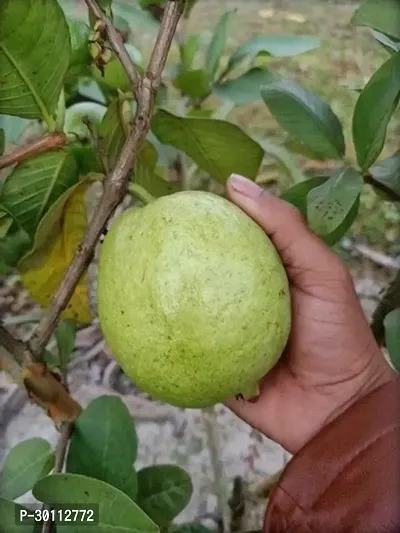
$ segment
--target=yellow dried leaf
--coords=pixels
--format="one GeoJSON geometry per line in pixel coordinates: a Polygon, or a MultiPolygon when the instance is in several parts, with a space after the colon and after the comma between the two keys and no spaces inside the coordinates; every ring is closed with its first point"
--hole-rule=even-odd
{"type": "MultiPolygon", "coordinates": [[[[34,299],[44,308],[48,306],[58,287],[64,278],[77,248],[85,233],[87,225],[85,202],[85,194],[90,182],[82,182],[71,191],[71,195],[65,203],[61,217],[52,231],[52,236],[48,238],[46,244],[25,258],[18,267],[22,275],[22,282],[34,299]]],[[[88,293],[88,277],[86,273],[81,279],[66,309],[62,314],[62,319],[74,319],[81,323],[87,323],[91,321],[88,293]]]]}

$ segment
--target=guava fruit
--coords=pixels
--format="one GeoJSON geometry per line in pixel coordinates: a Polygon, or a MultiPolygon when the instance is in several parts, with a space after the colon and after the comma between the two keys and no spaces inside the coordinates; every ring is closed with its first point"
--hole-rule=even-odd
{"type": "Polygon", "coordinates": [[[114,222],[101,247],[98,282],[98,307],[101,326],[108,344],[127,375],[141,388],[156,398],[177,406],[195,408],[210,406],[239,394],[248,397],[254,395],[257,383],[278,361],[287,341],[290,328],[290,298],[286,273],[276,250],[262,229],[238,207],[226,200],[211,193],[190,191],[163,197],[143,208],[130,208],[114,222]]]}

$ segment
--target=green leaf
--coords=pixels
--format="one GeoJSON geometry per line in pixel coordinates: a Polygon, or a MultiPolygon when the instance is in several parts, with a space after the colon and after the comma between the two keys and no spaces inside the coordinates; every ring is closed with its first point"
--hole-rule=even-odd
{"type": "Polygon", "coordinates": [[[228,65],[228,69],[231,70],[237,66],[246,59],[252,61],[261,54],[266,54],[275,57],[289,57],[310,51],[320,46],[320,40],[312,36],[289,36],[282,35],[278,36],[258,36],[253,38],[248,42],[238,47],[236,51],[230,59],[228,65]]]}
{"type": "Polygon", "coordinates": [[[293,82],[283,80],[274,82],[261,88],[261,96],[280,126],[306,146],[321,159],[339,159],[343,157],[345,152],[345,143],[341,123],[328,104],[317,95],[302,88],[293,82]]]}
{"type": "Polygon", "coordinates": [[[146,10],[142,9],[138,4],[130,3],[115,2],[113,6],[113,11],[115,15],[118,15],[126,20],[129,24],[131,28],[144,32],[147,31],[153,34],[158,33],[160,27],[160,23],[146,10]]]}
{"type": "Polygon", "coordinates": [[[82,102],[73,105],[66,110],[64,130],[67,133],[74,133],[82,138],[90,138],[90,132],[83,120],[88,119],[95,128],[97,130],[107,110],[105,106],[92,102],[82,102]]]}
{"type": "Polygon", "coordinates": [[[49,444],[46,440],[39,438],[31,438],[20,443],[13,447],[8,454],[2,471],[0,475],[0,498],[13,499],[18,498],[30,490],[38,480],[47,475],[52,469],[54,465],[54,455],[49,444]]]}
{"type": "Polygon", "coordinates": [[[384,322],[385,328],[385,332],[386,346],[388,350],[390,359],[393,366],[397,372],[400,372],[400,308],[394,310],[386,316],[384,322]]]}
{"type": "Polygon", "coordinates": [[[269,69],[256,67],[250,70],[241,76],[235,79],[229,80],[219,85],[216,85],[213,92],[219,98],[233,101],[237,105],[244,105],[261,99],[261,86],[276,80],[279,78],[271,71],[269,69]]]}
{"type": "Polygon", "coordinates": [[[209,77],[207,72],[203,70],[193,70],[184,72],[177,77],[174,81],[174,86],[178,89],[184,94],[194,99],[199,99],[207,95],[210,91],[210,82],[209,77]]]}
{"type": "Polygon", "coordinates": [[[0,239],[4,238],[5,237],[12,226],[14,222],[13,218],[6,213],[6,212],[1,210],[1,205],[0,208],[0,239]]]}
{"type": "Polygon", "coordinates": [[[136,473],[133,468],[133,464],[136,458],[137,450],[137,440],[135,428],[128,410],[124,403],[117,396],[104,396],[94,399],[76,421],[75,430],[72,436],[67,459],[67,471],[72,473],[81,474],[109,483],[134,499],[136,495],[137,487],[136,473]]]}
{"type": "Polygon", "coordinates": [[[71,46],[71,52],[68,70],[65,81],[67,83],[72,83],[81,75],[87,73],[92,60],[89,50],[88,42],[90,33],[90,28],[85,22],[79,19],[72,18],[67,20],[70,34],[71,46]]]}
{"type": "Polygon", "coordinates": [[[206,58],[205,67],[212,81],[215,77],[220,65],[221,57],[227,42],[229,24],[233,15],[237,11],[233,10],[223,14],[218,23],[214,29],[212,38],[206,54],[206,58]]]}
{"type": "Polygon", "coordinates": [[[400,100],[400,52],[395,54],[375,73],[359,96],[355,109],[353,120],[353,139],[356,149],[358,162],[363,171],[369,168],[379,156],[384,146],[389,122],[400,100]]]}
{"type": "Polygon", "coordinates": [[[58,150],[41,154],[18,165],[5,182],[0,197],[0,201],[7,211],[30,236],[34,236],[37,227],[40,221],[55,201],[70,187],[77,183],[78,177],[77,164],[72,154],[65,150],[58,150]]]}
{"type": "Polygon", "coordinates": [[[313,231],[325,239],[329,244],[333,244],[342,238],[348,228],[342,228],[342,234],[338,237],[336,231],[341,226],[350,212],[358,201],[363,185],[363,179],[359,172],[350,167],[346,167],[338,172],[334,177],[328,179],[326,182],[310,191],[307,197],[307,216],[310,227],[313,231]],[[332,234],[334,234],[335,242],[333,242],[332,234]]]}
{"type": "Polygon", "coordinates": [[[191,70],[193,65],[194,60],[199,49],[201,41],[201,34],[194,34],[187,37],[184,44],[180,48],[180,52],[181,64],[184,70],[191,70]]]}
{"type": "Polygon", "coordinates": [[[32,242],[28,234],[21,228],[17,227],[14,231],[7,233],[0,241],[0,275],[7,275],[17,264],[20,259],[27,251],[30,247],[32,242]]]}
{"type": "Polygon", "coordinates": [[[123,147],[128,131],[128,127],[133,115],[130,103],[126,101],[121,101],[118,97],[110,104],[99,128],[99,133],[101,141],[100,146],[101,151],[107,162],[109,168],[113,168],[123,147]]]}
{"type": "Polygon", "coordinates": [[[368,26],[373,28],[393,37],[400,39],[400,3],[396,0],[364,0],[354,14],[352,20],[353,24],[368,26]]]}
{"type": "Polygon", "coordinates": [[[258,173],[264,154],[262,148],[236,125],[228,122],[212,119],[181,117],[172,114],[165,110],[159,109],[155,115],[152,124],[152,130],[161,143],[168,144],[182,151],[192,158],[198,166],[216,179],[223,183],[235,172],[246,176],[250,179],[254,179],[258,173]]]}
{"type": "Polygon", "coordinates": [[[157,465],[144,468],[138,472],[138,492],[137,503],[155,523],[161,526],[167,525],[189,504],[193,489],[189,475],[182,469],[176,466],[170,465],[157,465]]]}
{"type": "Polygon", "coordinates": [[[136,163],[134,175],[134,181],[152,195],[152,196],[157,198],[178,192],[181,188],[179,184],[166,181],[159,174],[163,169],[157,169],[158,154],[156,148],[147,140],[140,152],[136,163]]]}
{"type": "Polygon", "coordinates": [[[275,159],[279,163],[283,170],[290,177],[294,183],[299,183],[307,179],[300,169],[298,163],[286,149],[284,146],[277,145],[265,140],[258,140],[260,146],[264,149],[265,153],[275,159]]]}
{"type": "Polygon", "coordinates": [[[70,320],[61,321],[55,331],[55,336],[57,344],[58,351],[58,355],[59,367],[62,373],[66,371],[71,354],[75,345],[76,337],[76,332],[74,323],[70,320]]]}
{"type": "Polygon", "coordinates": [[[3,0],[0,4],[0,91],[0,113],[14,115],[27,118],[43,118],[49,125],[53,123],[52,116],[56,108],[69,62],[70,56],[70,37],[67,24],[62,10],[56,0],[3,0]]]}
{"type": "MultiPolygon", "coordinates": [[[[159,533],[158,526],[125,494],[116,488],[104,482],[84,476],[75,474],[58,474],[44,478],[35,485],[33,493],[38,500],[49,504],[61,504],[70,505],[74,504],[99,506],[99,525],[65,525],[57,527],[57,533],[159,533]]],[[[114,451],[118,453],[118,448],[114,451]]]]}
{"type": "MultiPolygon", "coordinates": [[[[290,188],[282,195],[282,199],[286,200],[299,209],[307,220],[308,218],[308,196],[309,192],[327,182],[329,178],[325,177],[316,177],[302,182],[290,188]]],[[[353,223],[358,213],[359,205],[360,203],[358,198],[343,221],[332,233],[322,236],[323,240],[329,245],[333,245],[339,241],[346,233],[353,223]]]]}
{"type": "MultiPolygon", "coordinates": [[[[376,181],[382,184],[389,189],[395,193],[400,197],[400,151],[399,151],[391,157],[387,159],[376,164],[370,168],[370,173],[376,181]]],[[[385,198],[389,200],[389,196],[385,198]]]]}
{"type": "Polygon", "coordinates": [[[383,45],[385,49],[389,51],[390,53],[399,52],[400,50],[400,41],[391,38],[385,34],[381,32],[379,32],[375,30],[371,30],[372,33],[376,40],[383,45]]]}
{"type": "Polygon", "coordinates": [[[24,518],[24,527],[16,522],[16,516],[21,516],[21,511],[25,511],[27,509],[22,506],[11,501],[9,501],[0,497],[0,514],[1,518],[0,527],[0,533],[32,533],[36,532],[35,525],[33,518],[24,518]]]}
{"type": "Polygon", "coordinates": [[[168,528],[168,533],[213,533],[207,528],[199,523],[184,523],[182,524],[176,525],[172,525],[172,526],[168,528]]]}

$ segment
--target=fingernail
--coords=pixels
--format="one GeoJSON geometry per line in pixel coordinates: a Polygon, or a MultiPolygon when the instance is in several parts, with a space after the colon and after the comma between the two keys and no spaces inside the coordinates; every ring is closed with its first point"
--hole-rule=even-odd
{"type": "Polygon", "coordinates": [[[263,190],[256,183],[240,175],[236,174],[232,174],[229,179],[229,186],[236,192],[250,198],[257,198],[263,190]]]}

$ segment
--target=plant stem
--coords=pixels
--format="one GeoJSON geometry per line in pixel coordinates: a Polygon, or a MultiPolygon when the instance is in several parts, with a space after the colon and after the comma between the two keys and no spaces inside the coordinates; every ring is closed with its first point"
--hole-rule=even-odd
{"type": "Polygon", "coordinates": [[[134,196],[145,204],[147,205],[147,204],[151,203],[157,199],[145,190],[143,187],[138,184],[134,183],[130,183],[128,187],[129,192],[134,196]]]}
{"type": "Polygon", "coordinates": [[[202,415],[206,431],[210,456],[214,477],[214,482],[219,510],[221,514],[222,524],[224,533],[228,533],[230,530],[230,515],[229,498],[227,488],[227,482],[220,454],[220,446],[217,425],[216,413],[214,407],[202,409],[202,415]]]}
{"type": "Polygon", "coordinates": [[[400,202],[400,193],[393,189],[387,186],[383,183],[375,179],[372,175],[368,173],[368,174],[364,175],[364,182],[371,185],[377,189],[384,193],[389,197],[391,201],[396,202],[400,202]]]}
{"type": "Polygon", "coordinates": [[[60,132],[52,133],[10,153],[5,155],[0,158],[0,169],[2,169],[15,164],[20,163],[30,158],[51,150],[64,147],[67,143],[67,138],[65,134],[60,132]]]}

